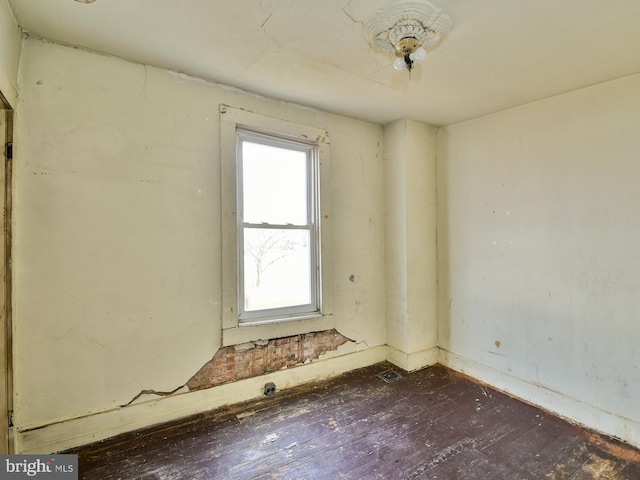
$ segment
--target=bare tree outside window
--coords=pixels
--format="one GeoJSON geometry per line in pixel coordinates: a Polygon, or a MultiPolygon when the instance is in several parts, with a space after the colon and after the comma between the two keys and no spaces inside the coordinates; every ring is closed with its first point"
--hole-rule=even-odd
{"type": "Polygon", "coordinates": [[[265,270],[278,261],[285,258],[288,250],[293,250],[293,244],[287,241],[287,235],[283,232],[268,230],[263,231],[249,242],[245,242],[245,255],[249,255],[253,259],[255,266],[255,287],[260,289],[262,275],[265,270]]]}

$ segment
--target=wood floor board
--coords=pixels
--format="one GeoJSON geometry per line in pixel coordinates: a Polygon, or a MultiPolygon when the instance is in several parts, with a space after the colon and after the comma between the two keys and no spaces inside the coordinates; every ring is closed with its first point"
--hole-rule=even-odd
{"type": "Polygon", "coordinates": [[[224,408],[183,420],[123,435],[74,450],[80,458],[80,479],[101,480],[318,479],[379,479],[580,480],[590,478],[602,480],[640,480],[640,452],[629,447],[583,429],[441,366],[431,367],[408,374],[385,362],[342,375],[331,380],[280,391],[275,396],[224,408]],[[403,377],[389,384],[377,375],[388,369],[396,371],[403,377]]]}
{"type": "Polygon", "coordinates": [[[495,465],[485,455],[472,448],[471,449],[460,451],[455,457],[441,462],[427,461],[422,468],[418,468],[408,474],[405,478],[413,480],[436,479],[466,480],[479,479],[488,474],[495,471],[495,465]]]}
{"type": "MultiPolygon", "coordinates": [[[[502,445],[503,448],[497,451],[495,449],[492,453],[493,458],[501,458],[503,463],[514,468],[518,468],[527,463],[530,469],[537,468],[541,462],[546,460],[541,454],[549,443],[553,442],[559,437],[559,433],[550,431],[540,425],[531,427],[528,431],[507,445],[502,445]]],[[[487,456],[487,449],[482,452],[487,456]]]]}
{"type": "Polygon", "coordinates": [[[587,461],[590,455],[587,444],[582,437],[576,436],[571,444],[561,452],[560,458],[554,463],[548,466],[544,478],[551,480],[566,480],[571,478],[581,467],[583,463],[587,461]]]}
{"type": "MultiPolygon", "coordinates": [[[[529,479],[546,478],[553,478],[554,474],[550,473],[559,462],[566,458],[569,453],[571,448],[577,443],[575,436],[563,433],[550,442],[536,453],[531,460],[525,462],[516,469],[523,474],[523,478],[529,479]]],[[[577,461],[576,469],[579,464],[577,461]]]]}
{"type": "Polygon", "coordinates": [[[640,479],[640,463],[630,462],[623,468],[622,473],[624,480],[635,480],[640,479]]]}
{"type": "MultiPolygon", "coordinates": [[[[362,450],[361,442],[367,442],[369,437],[378,436],[385,439],[389,437],[398,416],[384,411],[377,407],[369,418],[359,418],[355,415],[344,416],[339,412],[322,410],[312,415],[308,415],[299,418],[305,426],[301,432],[299,423],[287,425],[287,428],[273,431],[258,443],[247,447],[257,451],[262,450],[264,454],[252,461],[242,464],[243,468],[248,471],[260,472],[266,468],[271,468],[281,460],[273,455],[280,451],[287,450],[286,455],[293,457],[304,457],[310,459],[319,458],[318,462],[322,463],[321,459],[335,455],[337,450],[356,445],[358,452],[362,450]],[[263,446],[265,442],[269,447],[265,453],[263,446]]],[[[261,418],[257,417],[251,419],[260,422],[261,418]]],[[[239,445],[241,449],[246,447],[239,445]]],[[[232,455],[229,459],[234,460],[232,455]]]]}
{"type": "MultiPolygon", "coordinates": [[[[518,478],[517,473],[511,468],[503,464],[499,463],[493,463],[489,472],[484,475],[477,480],[481,480],[523,480],[518,478]]],[[[543,479],[546,477],[541,477],[539,478],[543,479]]],[[[471,480],[476,480],[472,478],[471,480]]]]}

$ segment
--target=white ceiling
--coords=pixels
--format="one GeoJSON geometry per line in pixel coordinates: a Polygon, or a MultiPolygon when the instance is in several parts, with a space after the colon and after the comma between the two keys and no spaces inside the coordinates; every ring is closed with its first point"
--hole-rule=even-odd
{"type": "Polygon", "coordinates": [[[431,0],[453,20],[453,29],[444,43],[415,68],[410,79],[407,71],[395,72],[389,55],[372,50],[363,36],[363,23],[388,0],[100,0],[87,4],[69,0],[9,0],[20,26],[29,34],[230,85],[252,92],[383,124],[402,117],[437,125],[450,124],[616,78],[640,72],[640,0],[431,0]]]}

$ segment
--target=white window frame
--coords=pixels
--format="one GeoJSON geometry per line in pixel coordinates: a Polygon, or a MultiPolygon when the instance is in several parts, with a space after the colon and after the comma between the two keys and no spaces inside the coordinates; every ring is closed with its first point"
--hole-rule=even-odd
{"type": "Polygon", "coordinates": [[[330,222],[329,179],[330,146],[328,132],[320,128],[307,126],[227,106],[220,105],[220,117],[222,236],[222,345],[232,345],[262,339],[269,339],[334,328],[332,311],[330,222]],[[245,131],[247,136],[263,135],[267,138],[297,143],[304,148],[313,147],[316,157],[311,179],[317,187],[313,193],[312,205],[318,242],[314,253],[317,263],[315,283],[316,303],[312,308],[302,312],[287,307],[270,311],[271,315],[255,315],[244,312],[242,305],[244,297],[241,287],[242,264],[240,251],[242,226],[239,199],[240,171],[237,159],[240,137],[245,131]]]}
{"type": "Polygon", "coordinates": [[[237,218],[238,266],[238,320],[240,324],[258,323],[291,320],[321,315],[322,296],[321,287],[321,260],[319,245],[320,237],[318,204],[319,206],[318,157],[316,143],[308,140],[285,138],[279,135],[253,130],[237,126],[237,145],[236,149],[237,169],[236,181],[238,213],[237,218]],[[280,230],[308,230],[310,240],[310,303],[301,305],[259,310],[245,310],[244,305],[245,291],[244,238],[245,229],[261,229],[276,228],[280,230]],[[242,144],[244,141],[305,153],[306,161],[307,222],[297,225],[291,224],[253,223],[245,221],[243,213],[244,209],[243,198],[244,194],[242,178],[244,165],[242,144]]]}

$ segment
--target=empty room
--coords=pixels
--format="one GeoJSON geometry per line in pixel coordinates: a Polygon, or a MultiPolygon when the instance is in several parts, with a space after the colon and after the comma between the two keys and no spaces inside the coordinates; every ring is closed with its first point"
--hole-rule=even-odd
{"type": "Polygon", "coordinates": [[[25,478],[28,462],[69,462],[69,478],[98,479],[640,479],[640,2],[635,0],[181,0],[0,0],[0,89],[4,236],[1,267],[0,478],[25,478]]]}

